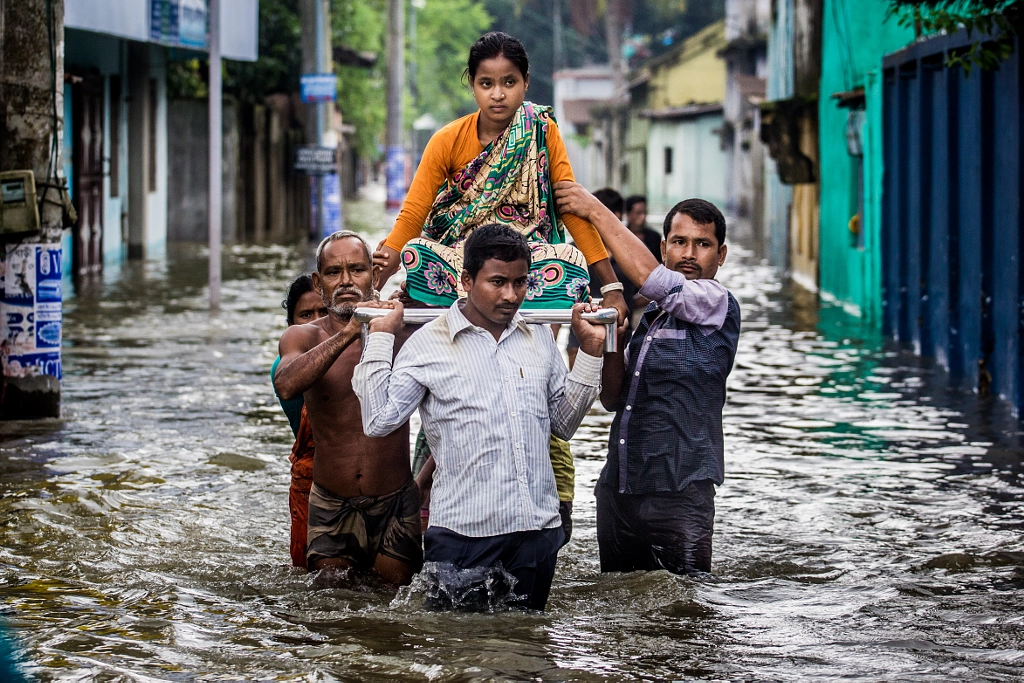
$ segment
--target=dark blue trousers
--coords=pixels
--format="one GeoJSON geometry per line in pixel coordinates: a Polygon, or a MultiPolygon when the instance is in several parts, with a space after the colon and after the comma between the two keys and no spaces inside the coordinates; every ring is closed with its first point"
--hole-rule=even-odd
{"type": "Polygon", "coordinates": [[[429,562],[448,562],[462,569],[494,566],[499,564],[517,579],[515,594],[521,597],[525,606],[532,609],[543,610],[547,601],[554,573],[558,550],[565,535],[561,527],[536,531],[526,531],[486,537],[471,537],[462,535],[445,528],[431,526],[424,535],[424,561],[429,562]]]}
{"type": "Polygon", "coordinates": [[[635,494],[620,494],[611,487],[598,483],[595,490],[597,501],[597,533],[601,572],[623,572],[665,569],[677,575],[711,571],[715,487],[711,479],[691,482],[682,492],[635,494]]]}

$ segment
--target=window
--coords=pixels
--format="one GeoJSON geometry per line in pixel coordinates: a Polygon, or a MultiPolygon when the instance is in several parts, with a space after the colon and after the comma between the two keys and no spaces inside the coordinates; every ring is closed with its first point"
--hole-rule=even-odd
{"type": "Polygon", "coordinates": [[[664,172],[667,176],[673,172],[673,148],[669,147],[664,147],[664,172]]]}
{"type": "Polygon", "coordinates": [[[109,123],[109,161],[110,197],[119,197],[120,184],[119,177],[121,117],[121,77],[114,75],[109,78],[109,108],[110,112],[109,123]]]}

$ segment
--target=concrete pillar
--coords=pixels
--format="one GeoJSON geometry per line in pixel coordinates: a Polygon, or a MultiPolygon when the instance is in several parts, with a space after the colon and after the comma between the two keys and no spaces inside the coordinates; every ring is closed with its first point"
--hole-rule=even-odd
{"type": "Polygon", "coordinates": [[[0,419],[60,417],[62,296],[61,283],[62,192],[56,187],[62,167],[61,148],[64,104],[64,64],[63,0],[19,0],[15,2],[0,2],[0,171],[33,170],[38,195],[46,199],[41,203],[40,232],[14,243],[8,241],[0,252],[4,282],[0,312],[2,327],[3,390],[0,401],[0,419]]]}
{"type": "Polygon", "coordinates": [[[156,114],[150,111],[149,46],[145,44],[133,43],[129,45],[128,76],[128,189],[129,206],[128,211],[128,255],[130,259],[141,259],[145,257],[146,228],[148,213],[148,197],[150,182],[150,159],[149,131],[150,117],[156,114]]]}

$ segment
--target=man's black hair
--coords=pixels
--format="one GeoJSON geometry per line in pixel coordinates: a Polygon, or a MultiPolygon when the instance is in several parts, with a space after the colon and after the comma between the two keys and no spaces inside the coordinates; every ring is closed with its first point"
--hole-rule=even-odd
{"type": "Polygon", "coordinates": [[[672,221],[677,213],[688,216],[699,225],[713,224],[719,248],[725,243],[726,233],[726,223],[724,215],[714,204],[703,199],[691,198],[678,203],[666,215],[663,226],[664,237],[667,239],[671,230],[672,221]]]}
{"type": "Polygon", "coordinates": [[[595,191],[592,195],[614,214],[623,214],[623,199],[621,194],[614,189],[606,187],[595,191]]]}
{"type": "Polygon", "coordinates": [[[286,311],[286,320],[289,326],[293,324],[295,311],[300,298],[306,293],[315,290],[311,278],[309,274],[303,274],[298,277],[290,284],[287,295],[287,298],[282,301],[282,306],[286,311]]]}
{"type": "Polygon", "coordinates": [[[471,277],[475,278],[485,262],[492,258],[507,262],[523,260],[529,265],[531,258],[531,252],[525,237],[520,233],[506,225],[492,223],[484,225],[474,230],[464,244],[464,268],[471,277]]]}
{"type": "Polygon", "coordinates": [[[625,213],[629,213],[636,204],[643,203],[647,204],[647,198],[643,195],[631,195],[625,199],[625,213]]]}

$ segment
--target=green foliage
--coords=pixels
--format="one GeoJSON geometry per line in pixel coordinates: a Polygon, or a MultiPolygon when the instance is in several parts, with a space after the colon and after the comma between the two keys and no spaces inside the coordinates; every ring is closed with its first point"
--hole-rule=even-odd
{"type": "Polygon", "coordinates": [[[427,0],[425,7],[417,13],[417,31],[415,48],[416,64],[416,88],[417,96],[413,109],[415,118],[427,112],[442,124],[475,110],[476,106],[471,91],[462,78],[470,46],[491,27],[492,20],[483,4],[475,0],[427,0]]]}
{"type": "Polygon", "coordinates": [[[332,45],[375,53],[378,57],[376,65],[370,69],[336,64],[335,71],[338,77],[338,103],[344,122],[355,126],[355,146],[358,154],[367,158],[379,157],[378,146],[383,138],[386,120],[386,98],[385,83],[386,61],[385,47],[386,17],[386,0],[331,0],[332,45]]]}
{"type": "Polygon", "coordinates": [[[207,60],[190,59],[182,61],[169,61],[167,69],[167,81],[168,97],[172,99],[204,99],[208,97],[207,69],[207,60]]]}
{"type": "Polygon", "coordinates": [[[262,103],[268,94],[287,93],[297,90],[301,68],[301,25],[299,15],[298,0],[259,0],[259,13],[258,59],[254,62],[225,61],[224,90],[233,94],[241,101],[251,103],[262,103]]]}
{"type": "MultiPolygon", "coordinates": [[[[223,72],[223,90],[245,103],[262,103],[268,94],[292,92],[298,88],[301,62],[301,29],[298,11],[298,0],[259,0],[259,15],[258,59],[254,62],[225,61],[223,72]]],[[[205,99],[208,95],[208,59],[193,58],[179,61],[175,60],[168,63],[168,93],[171,98],[194,98],[205,99]]]]}
{"type": "Polygon", "coordinates": [[[952,52],[947,56],[947,65],[959,66],[968,72],[974,65],[987,70],[997,69],[1002,62],[1012,54],[1024,15],[1021,9],[1022,0],[890,0],[889,14],[896,17],[901,26],[914,28],[920,33],[954,33],[965,28],[969,37],[975,37],[974,42],[964,50],[952,52]]]}

